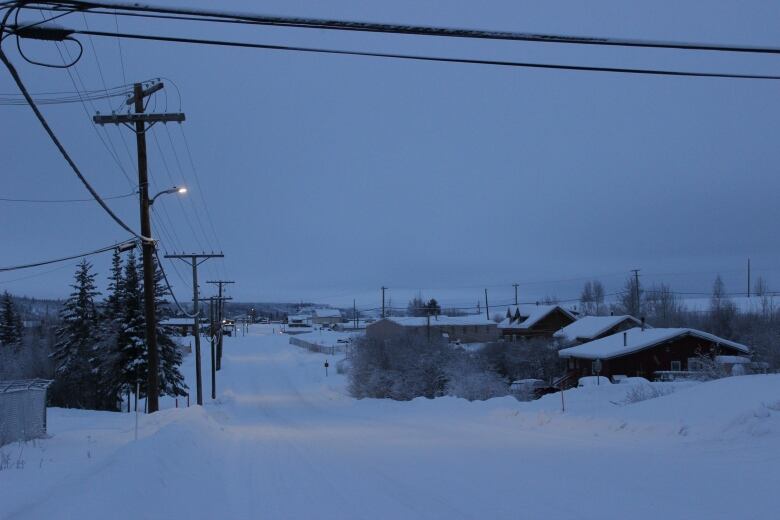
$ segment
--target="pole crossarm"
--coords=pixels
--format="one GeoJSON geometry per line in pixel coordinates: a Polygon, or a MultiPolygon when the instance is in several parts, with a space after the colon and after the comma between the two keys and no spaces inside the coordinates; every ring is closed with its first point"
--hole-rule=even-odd
{"type": "Polygon", "coordinates": [[[185,121],[185,113],[179,113],[143,114],[132,114],[125,114],[97,115],[93,116],[93,122],[100,125],[111,124],[124,124],[147,123],[153,124],[160,122],[164,123],[173,122],[181,122],[185,121]]]}

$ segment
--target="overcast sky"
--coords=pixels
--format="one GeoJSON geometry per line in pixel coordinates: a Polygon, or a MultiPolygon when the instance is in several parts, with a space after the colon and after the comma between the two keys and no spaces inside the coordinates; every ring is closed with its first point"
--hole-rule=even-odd
{"type": "MultiPolygon", "coordinates": [[[[315,300],[371,306],[379,303],[379,286],[389,286],[396,305],[418,290],[453,304],[475,304],[487,286],[497,302],[513,296],[512,282],[520,283],[521,299],[577,296],[584,277],[602,278],[610,291],[618,288],[632,268],[641,268],[645,282],[666,281],[680,291],[708,291],[715,273],[722,272],[730,291],[744,291],[746,259],[780,291],[779,176],[780,97],[777,82],[637,76],[536,70],[124,41],[121,60],[116,39],[83,39],[85,53],[70,75],[89,89],[108,87],[160,76],[166,88],[150,102],[149,111],[185,111],[185,124],[156,129],[149,138],[150,176],[155,190],[186,183],[188,195],[158,198],[153,226],[163,250],[224,250],[226,260],[205,262],[200,279],[236,279],[232,294],[238,300],[271,301],[315,300]],[[183,136],[190,146],[197,176],[190,165],[183,136]]],[[[533,32],[779,46],[780,4],[772,1],[646,2],[395,1],[221,2],[225,9],[305,16],[533,32]]],[[[120,29],[297,45],[576,64],[780,74],[780,58],[678,51],[577,48],[554,44],[460,41],[294,29],[141,23],[119,19],[120,29]]],[[[107,245],[127,237],[94,203],[42,204],[0,202],[1,266],[66,255],[107,245]]],[[[83,198],[88,196],[26,107],[0,106],[3,159],[0,198],[83,198]]],[[[106,196],[125,194],[134,189],[99,138],[81,104],[44,107],[45,113],[91,182],[106,196]]],[[[38,297],[62,297],[68,293],[74,262],[0,275],[0,289],[38,297]]],[[[25,64],[9,41],[4,45],[32,92],[75,90],[68,72],[25,64]]],[[[130,180],[135,181],[134,141],[126,129],[109,128],[102,139],[111,141],[130,180]]],[[[167,267],[180,299],[191,294],[189,269],[167,267]]],[[[137,229],[137,200],[128,198],[109,201],[137,229]]],[[[28,46],[31,56],[58,61],[51,44],[28,46]]],[[[0,71],[0,93],[17,93],[6,71],[0,71]]],[[[116,29],[113,18],[89,19],[90,28],[116,29]]],[[[62,18],[61,25],[83,27],[81,14],[62,18]]],[[[109,102],[97,100],[86,112],[112,110],[109,102]]],[[[92,259],[104,280],[108,258],[92,259]]],[[[212,7],[214,3],[194,0],[188,4],[212,7]]]]}

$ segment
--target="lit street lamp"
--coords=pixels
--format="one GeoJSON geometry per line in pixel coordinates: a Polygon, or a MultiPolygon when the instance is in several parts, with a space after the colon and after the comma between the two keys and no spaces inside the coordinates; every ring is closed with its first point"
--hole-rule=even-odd
{"type": "Polygon", "coordinates": [[[178,193],[183,194],[187,192],[187,187],[173,187],[162,191],[153,196],[149,201],[149,206],[153,205],[154,201],[161,195],[167,194],[178,193]]]}

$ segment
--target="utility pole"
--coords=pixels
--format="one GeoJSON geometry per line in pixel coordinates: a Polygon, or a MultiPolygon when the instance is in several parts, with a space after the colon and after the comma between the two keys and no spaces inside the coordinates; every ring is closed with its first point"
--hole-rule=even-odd
{"type": "Polygon", "coordinates": [[[134,84],[133,95],[126,100],[127,106],[134,105],[135,114],[113,114],[109,116],[94,115],[93,122],[100,125],[111,124],[123,124],[127,126],[134,124],[137,144],[138,185],[140,204],[141,236],[149,238],[142,241],[142,259],[143,267],[146,340],[148,355],[147,400],[149,414],[159,410],[159,357],[156,333],[156,317],[154,295],[154,256],[155,244],[151,237],[150,207],[147,165],[146,130],[156,123],[181,122],[185,120],[184,113],[154,114],[144,114],[144,99],[163,88],[163,82],[157,82],[145,89],[141,83],[134,84]]]}
{"type": "Polygon", "coordinates": [[[209,302],[209,323],[210,351],[210,357],[211,363],[210,367],[211,383],[211,398],[216,400],[216,371],[218,370],[217,345],[221,340],[222,332],[222,324],[219,318],[221,302],[222,300],[233,299],[221,297],[213,296],[208,298],[202,298],[200,301],[209,302]]]}
{"type": "Polygon", "coordinates": [[[384,318],[385,318],[385,292],[387,288],[388,287],[383,286],[381,287],[382,295],[382,312],[381,317],[384,318]]]}
{"type": "Polygon", "coordinates": [[[165,255],[165,258],[174,258],[183,260],[191,265],[193,278],[193,303],[195,346],[196,374],[196,388],[197,404],[203,406],[200,338],[200,326],[199,293],[197,271],[198,266],[210,258],[222,258],[225,256],[221,253],[194,253],[188,254],[182,253],[180,254],[171,254],[165,255]]]}
{"type": "Polygon", "coordinates": [[[630,270],[634,273],[635,283],[635,311],[638,315],[640,312],[640,294],[639,277],[639,273],[640,269],[634,269],[630,270]]]}
{"type": "Polygon", "coordinates": [[[747,261],[747,297],[750,298],[751,296],[751,269],[750,258],[748,258],[747,261]]]}
{"type": "Polygon", "coordinates": [[[227,284],[234,284],[236,281],[220,280],[208,281],[206,283],[218,285],[218,315],[219,331],[220,331],[217,349],[217,359],[216,370],[221,370],[221,363],[223,347],[222,320],[223,322],[223,303],[225,299],[223,296],[223,286],[227,284]]]}
{"type": "Polygon", "coordinates": [[[210,297],[210,302],[209,312],[210,320],[210,349],[211,371],[211,396],[212,400],[216,399],[216,373],[215,350],[216,320],[216,312],[214,300],[214,297],[210,297]]]}
{"type": "Polygon", "coordinates": [[[354,326],[355,330],[358,330],[359,326],[359,319],[357,313],[356,306],[356,302],[354,298],[353,301],[353,310],[354,326]]]}
{"type": "Polygon", "coordinates": [[[514,297],[515,302],[514,302],[517,307],[518,303],[518,288],[519,284],[517,283],[513,283],[515,299],[514,297]]]}
{"type": "Polygon", "coordinates": [[[489,313],[488,292],[487,289],[484,290],[485,294],[486,312],[486,317],[489,321],[490,318],[489,313]]]}

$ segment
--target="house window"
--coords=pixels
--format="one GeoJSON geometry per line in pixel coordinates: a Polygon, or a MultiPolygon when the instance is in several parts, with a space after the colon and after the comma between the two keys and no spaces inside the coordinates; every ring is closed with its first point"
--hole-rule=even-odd
{"type": "Polygon", "coordinates": [[[681,361],[671,361],[671,370],[674,371],[680,371],[682,370],[681,361]]]}

